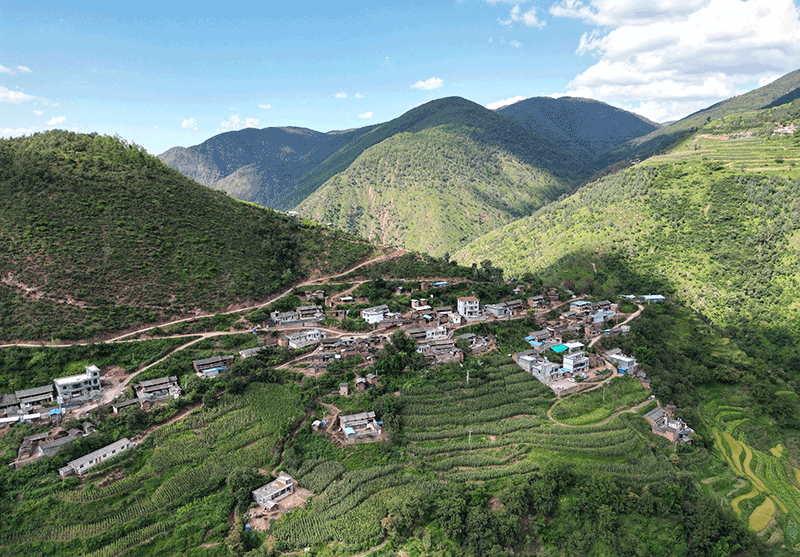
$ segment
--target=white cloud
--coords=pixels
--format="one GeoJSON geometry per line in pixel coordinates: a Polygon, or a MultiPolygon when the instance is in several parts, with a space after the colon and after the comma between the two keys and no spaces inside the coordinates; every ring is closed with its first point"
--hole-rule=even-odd
{"type": "Polygon", "coordinates": [[[796,60],[800,58],[800,13],[793,0],[655,0],[645,3],[634,0],[560,0],[549,9],[553,16],[579,19],[597,28],[582,35],[576,49],[576,54],[596,57],[595,63],[572,80],[566,94],[598,99],[636,111],[653,120],[662,121],[680,118],[716,102],[744,92],[741,85],[756,83],[763,85],[796,68],[796,60]]]}
{"type": "Polygon", "coordinates": [[[0,85],[0,102],[19,103],[34,100],[36,97],[17,91],[10,90],[0,85]]]}
{"type": "Polygon", "coordinates": [[[153,128],[153,129],[157,130],[160,129],[158,125],[154,125],[153,128]]]}
{"type": "Polygon", "coordinates": [[[523,96],[518,95],[513,97],[492,102],[485,105],[486,109],[494,110],[510,105],[527,98],[523,96]]]}
{"type": "Polygon", "coordinates": [[[241,118],[238,114],[234,114],[220,124],[220,126],[222,131],[227,131],[238,130],[249,127],[257,127],[260,123],[259,119],[249,117],[241,118]]]}
{"type": "Polygon", "coordinates": [[[34,129],[24,128],[19,128],[15,129],[11,128],[0,128],[0,137],[17,137],[25,135],[34,133],[34,129]]]}
{"type": "Polygon", "coordinates": [[[47,121],[46,124],[47,125],[51,126],[60,124],[66,121],[66,117],[64,116],[57,116],[59,117],[54,117],[47,121]]]}
{"type": "Polygon", "coordinates": [[[509,44],[513,47],[519,49],[517,48],[521,48],[523,45],[524,44],[516,40],[512,40],[509,44]]]}
{"type": "Polygon", "coordinates": [[[40,110],[33,110],[32,113],[37,116],[42,116],[44,113],[44,111],[40,110]]]}
{"type": "Polygon", "coordinates": [[[340,92],[335,94],[335,98],[347,98],[348,95],[347,92],[340,92]]]}
{"type": "Polygon", "coordinates": [[[369,111],[358,115],[360,119],[361,118],[368,119],[373,117],[373,112],[369,111]]]}
{"type": "Polygon", "coordinates": [[[510,26],[515,22],[521,22],[530,27],[535,27],[540,29],[544,27],[546,23],[539,20],[536,14],[536,8],[532,8],[526,12],[523,13],[520,5],[516,4],[511,10],[508,20],[502,20],[498,19],[499,23],[505,26],[510,26]]]}
{"type": "Polygon", "coordinates": [[[195,130],[199,129],[198,128],[195,118],[190,118],[186,119],[183,119],[181,124],[181,128],[195,130]]]}
{"type": "MultiPolygon", "coordinates": [[[[7,73],[12,74],[13,72],[14,71],[1,65],[0,66],[0,73],[7,73]]],[[[3,128],[6,129],[11,129],[9,128],[3,128]]]]}
{"type": "Polygon", "coordinates": [[[444,83],[442,79],[434,77],[432,77],[424,81],[421,80],[410,86],[414,88],[426,90],[431,90],[441,88],[444,83]]]}
{"type": "Polygon", "coordinates": [[[361,93],[357,93],[356,92],[355,97],[359,99],[364,98],[364,95],[360,94],[361,93]]]}
{"type": "Polygon", "coordinates": [[[17,69],[23,73],[32,73],[32,70],[28,67],[20,65],[19,66],[18,64],[17,69]]]}
{"type": "Polygon", "coordinates": [[[267,110],[272,108],[270,104],[258,104],[259,108],[267,110]]]}

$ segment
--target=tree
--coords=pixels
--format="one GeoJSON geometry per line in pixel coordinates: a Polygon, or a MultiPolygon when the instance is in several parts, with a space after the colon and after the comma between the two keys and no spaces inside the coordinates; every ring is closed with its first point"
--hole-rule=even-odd
{"type": "Polygon", "coordinates": [[[249,504],[251,499],[251,492],[264,483],[264,478],[254,468],[234,468],[229,474],[227,480],[227,484],[231,490],[239,509],[243,511],[249,504]]]}

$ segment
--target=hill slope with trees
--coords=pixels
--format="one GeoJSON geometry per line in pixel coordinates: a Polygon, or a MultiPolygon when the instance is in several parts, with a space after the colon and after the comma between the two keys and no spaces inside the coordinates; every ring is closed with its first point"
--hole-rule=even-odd
{"type": "Polygon", "coordinates": [[[165,163],[200,183],[225,192],[241,200],[254,202],[266,207],[278,207],[284,197],[291,194],[302,176],[314,168],[336,151],[375,126],[352,130],[323,133],[304,128],[294,127],[255,129],[251,128],[219,134],[198,145],[186,148],[176,146],[157,157],[165,163]]]}
{"type": "MultiPolygon", "coordinates": [[[[322,222],[329,222],[350,232],[438,255],[451,251],[482,233],[526,215],[572,189],[590,170],[577,153],[475,103],[455,97],[427,103],[374,130],[338,153],[313,172],[316,181],[328,176],[324,184],[300,204],[298,209],[302,214],[322,222]]],[[[308,178],[305,183],[316,184],[308,178]]]]}
{"type": "Polygon", "coordinates": [[[665,153],[627,170],[585,186],[577,194],[539,210],[536,214],[494,231],[468,245],[456,255],[460,262],[477,262],[488,259],[511,275],[527,272],[543,273],[545,281],[560,282],[569,276],[576,277],[576,288],[603,296],[627,293],[663,292],[681,300],[737,336],[747,335],[751,342],[770,346],[789,359],[793,353],[793,342],[800,340],[800,306],[799,243],[800,213],[800,139],[789,133],[773,133],[774,122],[800,123],[800,100],[791,104],[759,112],[738,114],[710,122],[665,153]]]}
{"type": "Polygon", "coordinates": [[[5,254],[0,263],[1,322],[5,338],[84,338],[173,315],[190,314],[197,310],[213,311],[245,301],[261,299],[314,271],[340,271],[372,251],[370,244],[335,231],[305,225],[275,212],[244,203],[192,181],[134,145],[112,137],[54,131],[0,142],[0,250],[5,254]]]}
{"type": "Polygon", "coordinates": [[[636,114],[614,107],[602,102],[589,99],[569,97],[554,98],[544,97],[533,97],[499,109],[497,112],[521,124],[535,132],[549,139],[569,146],[571,150],[581,153],[592,159],[609,150],[625,142],[657,130],[660,126],[636,114]]]}

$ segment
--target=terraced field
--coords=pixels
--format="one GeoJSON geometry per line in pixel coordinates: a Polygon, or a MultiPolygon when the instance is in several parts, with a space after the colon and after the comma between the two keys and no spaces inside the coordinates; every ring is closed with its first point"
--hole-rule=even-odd
{"type": "MultiPolygon", "coordinates": [[[[740,134],[715,136],[709,135],[699,135],[686,140],[667,153],[657,157],[658,164],[668,161],[674,162],[695,160],[699,157],[712,161],[719,161],[732,168],[754,171],[768,171],[772,173],[790,170],[794,166],[800,163],[800,155],[793,137],[780,135],[755,137],[740,134]]],[[[656,164],[644,160],[643,165],[656,164]]]]}
{"type": "Polygon", "coordinates": [[[68,542],[74,554],[115,555],[146,540],[155,539],[175,545],[175,537],[185,536],[179,543],[181,551],[200,545],[206,539],[220,541],[228,529],[224,517],[209,515],[207,509],[215,506],[217,488],[236,467],[271,468],[277,457],[272,450],[278,440],[301,416],[300,398],[291,387],[256,383],[249,387],[244,396],[223,397],[214,409],[198,411],[153,433],[137,448],[99,465],[86,476],[83,484],[74,479],[68,481],[79,485],[49,493],[50,497],[34,497],[20,503],[20,516],[36,525],[20,526],[17,537],[0,540],[0,555],[29,555],[38,553],[32,548],[68,542]],[[137,471],[128,468],[143,460],[137,471]],[[219,528],[220,518],[226,527],[219,528]]]}
{"type": "Polygon", "coordinates": [[[752,530],[766,534],[771,533],[773,521],[777,524],[776,528],[782,528],[786,539],[793,543],[799,541],[792,538],[792,533],[797,529],[793,526],[800,517],[800,471],[792,467],[784,457],[784,449],[782,445],[771,448],[769,454],[750,447],[744,432],[750,420],[744,417],[747,409],[720,405],[717,409],[717,421],[720,426],[712,428],[715,444],[724,459],[737,476],[745,480],[744,485],[728,494],[734,497],[730,500],[731,507],[742,519],[746,520],[752,530]],[[755,499],[753,504],[747,502],[755,499]]]}

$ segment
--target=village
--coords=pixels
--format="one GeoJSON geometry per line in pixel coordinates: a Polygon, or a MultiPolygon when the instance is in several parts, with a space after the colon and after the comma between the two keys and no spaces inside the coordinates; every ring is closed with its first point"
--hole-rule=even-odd
{"type": "MultiPolygon", "coordinates": [[[[499,347],[493,334],[483,335],[460,330],[475,324],[509,321],[533,317],[540,328],[526,333],[523,340],[530,348],[509,355],[520,368],[551,389],[558,398],[597,387],[615,377],[627,377],[649,390],[650,381],[635,359],[616,348],[599,352],[593,348],[599,340],[629,333],[630,323],[643,310],[643,304],[665,302],[661,295],[621,296],[619,301],[593,301],[554,289],[524,297],[524,287],[517,286],[512,300],[484,304],[475,295],[459,295],[455,305],[437,305],[435,295],[412,297],[404,309],[390,311],[390,302],[367,307],[368,299],[345,293],[327,296],[321,287],[301,293],[305,304],[288,311],[270,311],[268,320],[250,324],[260,346],[192,361],[190,373],[205,381],[219,377],[237,360],[252,358],[268,346],[286,347],[299,354],[283,365],[287,370],[317,379],[334,363],[346,361],[358,362],[352,381],[342,381],[332,393],[343,398],[362,393],[379,385],[380,377],[370,372],[372,363],[392,335],[400,331],[415,342],[415,350],[431,365],[462,363],[467,355],[478,357],[499,347]],[[345,331],[334,324],[355,317],[364,321],[368,331],[345,331]],[[629,313],[619,310],[624,301],[629,313]]],[[[144,380],[122,389],[134,376],[110,389],[97,365],[86,365],[84,373],[57,378],[50,384],[0,395],[0,428],[26,422],[51,427],[24,438],[16,458],[10,465],[14,470],[57,453],[77,439],[93,434],[96,425],[84,418],[79,427],[60,427],[67,418],[84,416],[88,409],[106,405],[117,415],[129,407],[146,409],[183,395],[177,375],[144,380]]],[[[383,425],[371,411],[345,415],[329,404],[329,415],[312,422],[313,431],[330,436],[339,446],[386,440],[383,425]]],[[[261,510],[250,513],[254,520],[281,513],[303,502],[304,496],[282,507],[279,502],[295,494],[296,482],[285,473],[252,493],[261,510]]],[[[58,471],[62,477],[85,475],[92,467],[136,446],[139,440],[124,438],[72,461],[58,471]]],[[[693,430],[674,415],[674,408],[659,406],[645,416],[653,432],[674,442],[690,443],[693,430]]],[[[421,282],[421,292],[447,288],[445,281],[421,282]]],[[[399,297],[406,294],[400,285],[394,294],[399,297]]]]}

